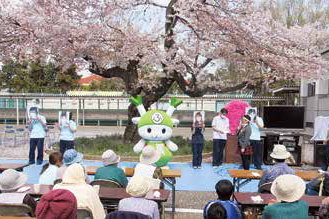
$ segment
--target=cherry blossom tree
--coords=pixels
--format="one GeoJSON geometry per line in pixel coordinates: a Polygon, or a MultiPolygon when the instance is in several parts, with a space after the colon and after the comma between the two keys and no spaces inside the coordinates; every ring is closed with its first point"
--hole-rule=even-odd
{"type": "MultiPolygon", "coordinates": [[[[192,97],[198,97],[210,92],[223,93],[256,86],[262,83],[270,83],[278,79],[290,79],[302,77],[320,77],[326,65],[319,52],[329,34],[324,30],[317,30],[314,25],[294,26],[289,28],[272,19],[269,12],[256,10],[251,0],[169,0],[160,2],[155,0],[80,0],[26,0],[22,1],[0,0],[0,46],[2,59],[13,58],[18,61],[38,58],[53,59],[58,65],[69,66],[76,62],[79,66],[87,65],[91,72],[107,78],[118,77],[124,80],[126,92],[132,95],[143,95],[143,103],[146,108],[163,97],[175,81],[183,92],[192,97]],[[238,69],[245,73],[245,80],[236,84],[229,83],[211,73],[212,69],[220,68],[222,62],[235,63],[238,69]],[[250,65],[257,71],[248,71],[250,65]]],[[[131,118],[138,115],[136,109],[131,105],[128,110],[129,121],[124,138],[131,140],[136,133],[136,129],[131,122],[131,118]]]]}

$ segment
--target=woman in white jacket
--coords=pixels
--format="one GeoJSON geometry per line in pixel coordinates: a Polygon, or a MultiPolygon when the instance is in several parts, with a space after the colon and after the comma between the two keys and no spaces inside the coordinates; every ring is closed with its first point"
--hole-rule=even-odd
{"type": "Polygon", "coordinates": [[[63,179],[62,183],[54,185],[54,189],[64,189],[68,190],[74,194],[77,200],[78,207],[85,207],[89,208],[92,212],[93,218],[98,219],[102,219],[106,217],[104,209],[99,197],[94,188],[90,185],[86,183],[85,179],[85,175],[83,167],[80,164],[76,163],[69,166],[66,170],[64,174],[62,179],[63,179]]]}

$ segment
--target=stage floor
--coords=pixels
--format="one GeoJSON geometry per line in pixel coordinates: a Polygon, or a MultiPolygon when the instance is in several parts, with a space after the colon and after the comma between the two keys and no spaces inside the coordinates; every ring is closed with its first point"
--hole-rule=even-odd
{"type": "MultiPolygon", "coordinates": [[[[169,169],[177,169],[181,170],[181,178],[177,178],[176,190],[187,191],[215,191],[214,188],[215,184],[221,179],[226,179],[233,180],[228,174],[228,169],[238,169],[240,165],[238,164],[224,164],[217,169],[213,169],[211,164],[209,163],[202,164],[202,169],[193,169],[190,163],[173,163],[169,163],[169,169]]],[[[41,170],[42,165],[31,165],[23,169],[28,176],[28,183],[33,184],[38,183],[39,174],[41,170]]],[[[256,192],[259,180],[253,180],[241,188],[240,191],[245,192],[256,192]]],[[[84,161],[83,165],[96,166],[100,166],[103,164],[98,161],[84,161]]],[[[27,160],[0,160],[1,163],[27,163],[27,160]]],[[[121,167],[132,167],[137,163],[133,162],[120,162],[118,166],[121,167]]],[[[89,176],[90,180],[93,180],[93,176],[89,176]]],[[[263,168],[267,168],[264,165],[263,168]]]]}

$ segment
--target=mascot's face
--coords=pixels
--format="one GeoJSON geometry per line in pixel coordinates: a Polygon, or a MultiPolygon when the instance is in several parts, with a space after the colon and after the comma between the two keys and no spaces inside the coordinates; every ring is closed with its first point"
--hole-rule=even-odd
{"type": "Polygon", "coordinates": [[[169,127],[164,125],[145,125],[138,129],[138,132],[140,136],[144,139],[154,141],[162,141],[166,140],[170,138],[172,134],[172,128],[169,127]]]}
{"type": "Polygon", "coordinates": [[[139,117],[133,118],[133,122],[138,124],[138,132],[141,137],[146,140],[153,141],[163,141],[167,140],[171,137],[172,133],[173,124],[177,124],[176,120],[172,120],[165,112],[158,110],[151,110],[147,112],[141,117],[139,117]]]}

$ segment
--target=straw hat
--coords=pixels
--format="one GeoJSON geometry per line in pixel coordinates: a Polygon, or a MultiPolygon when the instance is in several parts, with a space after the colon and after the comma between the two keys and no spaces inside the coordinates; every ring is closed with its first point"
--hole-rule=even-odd
{"type": "Polygon", "coordinates": [[[105,166],[117,163],[120,161],[120,156],[119,156],[112,150],[109,150],[105,151],[102,155],[102,159],[103,163],[105,166]]]}
{"type": "Polygon", "coordinates": [[[159,160],[160,156],[161,156],[160,152],[156,150],[151,146],[147,146],[143,148],[140,158],[140,163],[147,164],[152,164],[159,160]]]}
{"type": "Polygon", "coordinates": [[[15,191],[21,187],[26,183],[28,178],[24,173],[16,171],[17,170],[11,169],[7,169],[1,174],[0,179],[0,190],[3,191],[8,192],[15,191]]]}
{"type": "Polygon", "coordinates": [[[277,159],[286,159],[290,157],[291,156],[290,152],[287,151],[285,146],[283,145],[277,144],[276,146],[275,144],[272,152],[270,155],[272,158],[277,159]]]}
{"type": "Polygon", "coordinates": [[[298,200],[304,195],[306,186],[305,187],[305,182],[299,177],[295,175],[290,174],[287,174],[279,176],[273,181],[271,188],[271,193],[276,197],[277,201],[293,202],[298,200]]]}
{"type": "Polygon", "coordinates": [[[150,189],[151,187],[150,183],[148,178],[144,176],[140,176],[136,175],[138,176],[134,176],[130,179],[126,188],[126,192],[130,195],[134,197],[144,197],[150,189]]]}
{"type": "Polygon", "coordinates": [[[83,154],[79,153],[74,149],[69,149],[64,152],[63,159],[64,164],[69,165],[74,163],[78,163],[82,161],[83,157],[83,154]]]}

